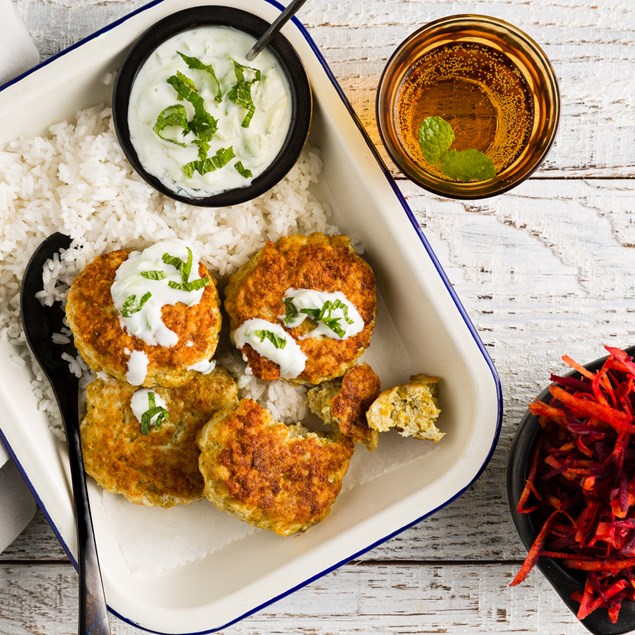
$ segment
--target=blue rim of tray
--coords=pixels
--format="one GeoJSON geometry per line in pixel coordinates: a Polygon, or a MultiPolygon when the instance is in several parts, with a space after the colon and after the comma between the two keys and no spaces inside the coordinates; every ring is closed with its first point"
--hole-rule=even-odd
{"type": "MultiPolygon", "coordinates": [[[[346,108],[376,160],[424,247],[491,372],[495,384],[498,408],[496,428],[490,449],[483,463],[469,483],[441,505],[327,568],[220,626],[200,631],[186,633],[182,635],[203,635],[220,631],[256,613],[389,540],[439,511],[460,497],[481,475],[491,458],[498,442],[502,425],[503,405],[501,384],[497,371],[476,330],[433,250],[422,231],[413,213],[384,162],[328,65],[308,31],[297,18],[293,16],[292,21],[306,40],[346,108]]],[[[154,0],[82,39],[1,86],[0,92],[57,59],[84,45],[97,37],[114,29],[135,16],[170,0],[154,0]]],[[[73,565],[77,570],[77,564],[71,552],[51,518],[47,510],[6,438],[0,428],[0,437],[12,458],[15,462],[38,504],[73,565]]],[[[160,631],[149,629],[114,610],[109,606],[109,611],[125,622],[145,631],[159,635],[170,635],[160,631]]],[[[281,11],[285,8],[276,0],[262,0],[281,11]]]]}

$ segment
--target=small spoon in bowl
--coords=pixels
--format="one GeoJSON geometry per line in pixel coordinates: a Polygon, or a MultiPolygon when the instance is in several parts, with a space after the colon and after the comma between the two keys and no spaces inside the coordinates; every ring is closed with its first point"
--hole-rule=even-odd
{"type": "Polygon", "coordinates": [[[79,635],[110,635],[110,629],[93,529],[82,455],[79,427],[78,400],[79,379],[70,371],[68,364],[61,356],[65,352],[74,357],[78,353],[72,343],[61,345],[54,342],[52,334],[61,332],[63,325],[64,313],[58,302],[50,307],[42,305],[35,294],[43,289],[43,267],[46,261],[61,250],[70,247],[71,239],[64,234],[55,233],[42,242],[32,256],[26,268],[21,287],[21,318],[28,346],[50,382],[58,404],[66,433],[77,531],[79,587],[79,635]]]}
{"type": "Polygon", "coordinates": [[[251,62],[268,44],[289,19],[299,10],[306,0],[292,0],[286,8],[281,13],[278,17],[258,40],[246,55],[246,59],[251,62]]]}

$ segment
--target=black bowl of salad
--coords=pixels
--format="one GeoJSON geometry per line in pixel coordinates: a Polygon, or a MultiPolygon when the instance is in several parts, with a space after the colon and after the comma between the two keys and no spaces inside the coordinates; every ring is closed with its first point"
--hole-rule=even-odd
{"type": "Polygon", "coordinates": [[[246,11],[224,6],[198,6],[175,13],[157,22],[132,45],[118,71],[113,91],[113,118],[117,137],[130,163],[145,181],[164,194],[182,202],[205,207],[220,207],[242,203],[263,194],[281,180],[297,161],[310,129],[312,110],[312,93],[306,72],[296,50],[279,32],[267,47],[250,62],[245,56],[269,25],[266,21],[246,11]]]}
{"type": "Polygon", "coordinates": [[[510,452],[507,471],[508,499],[513,522],[529,554],[511,585],[520,584],[535,565],[539,568],[567,606],[590,632],[596,635],[620,635],[635,630],[635,459],[635,347],[620,349],[608,347],[609,355],[583,366],[564,355],[563,360],[575,370],[563,376],[552,375],[550,386],[539,394],[520,422],[510,452]]]}

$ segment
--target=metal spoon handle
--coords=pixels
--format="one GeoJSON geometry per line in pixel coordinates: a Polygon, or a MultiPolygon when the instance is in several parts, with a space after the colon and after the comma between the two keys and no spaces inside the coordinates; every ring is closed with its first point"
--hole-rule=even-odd
{"type": "Polygon", "coordinates": [[[76,524],[78,548],[79,598],[79,616],[78,635],[110,635],[109,623],[93,529],[86,479],[83,465],[77,404],[77,399],[67,398],[60,396],[58,400],[67,438],[76,524]]]}
{"type": "Polygon", "coordinates": [[[276,34],[284,25],[307,0],[292,0],[286,8],[281,13],[278,17],[258,40],[246,55],[247,61],[252,61],[269,43],[276,34]]]}

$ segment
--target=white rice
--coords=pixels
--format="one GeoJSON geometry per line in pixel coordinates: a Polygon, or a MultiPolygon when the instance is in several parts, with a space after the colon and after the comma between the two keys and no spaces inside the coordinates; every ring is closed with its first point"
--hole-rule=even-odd
{"type": "MultiPolygon", "coordinates": [[[[19,291],[22,274],[31,254],[46,236],[56,231],[68,234],[73,240],[70,249],[47,263],[43,272],[44,289],[38,296],[46,306],[64,298],[75,275],[99,254],[121,248],[140,249],[159,240],[178,237],[193,245],[213,274],[221,279],[232,273],[268,241],[274,241],[283,235],[320,231],[331,235],[338,229],[329,223],[330,210],[312,195],[310,188],[317,180],[322,168],[321,158],[315,150],[307,149],[285,179],[258,199],[234,207],[215,209],[194,207],[166,198],[142,181],[131,168],[116,140],[109,107],[98,106],[78,112],[74,122],[62,122],[52,125],[45,136],[13,141],[0,149],[0,338],[23,347],[24,341],[19,318],[19,291]]],[[[241,396],[251,396],[273,411],[274,416],[288,422],[301,420],[305,413],[304,389],[282,382],[264,383],[244,373],[244,364],[240,358],[225,361],[239,379],[241,396]]],[[[55,423],[58,415],[47,383],[36,366],[33,389],[43,408],[55,423]]],[[[69,357],[70,370],[86,379],[90,377],[83,360],[69,357]]],[[[68,340],[68,331],[54,335],[54,341],[62,345],[68,340]]]]}

